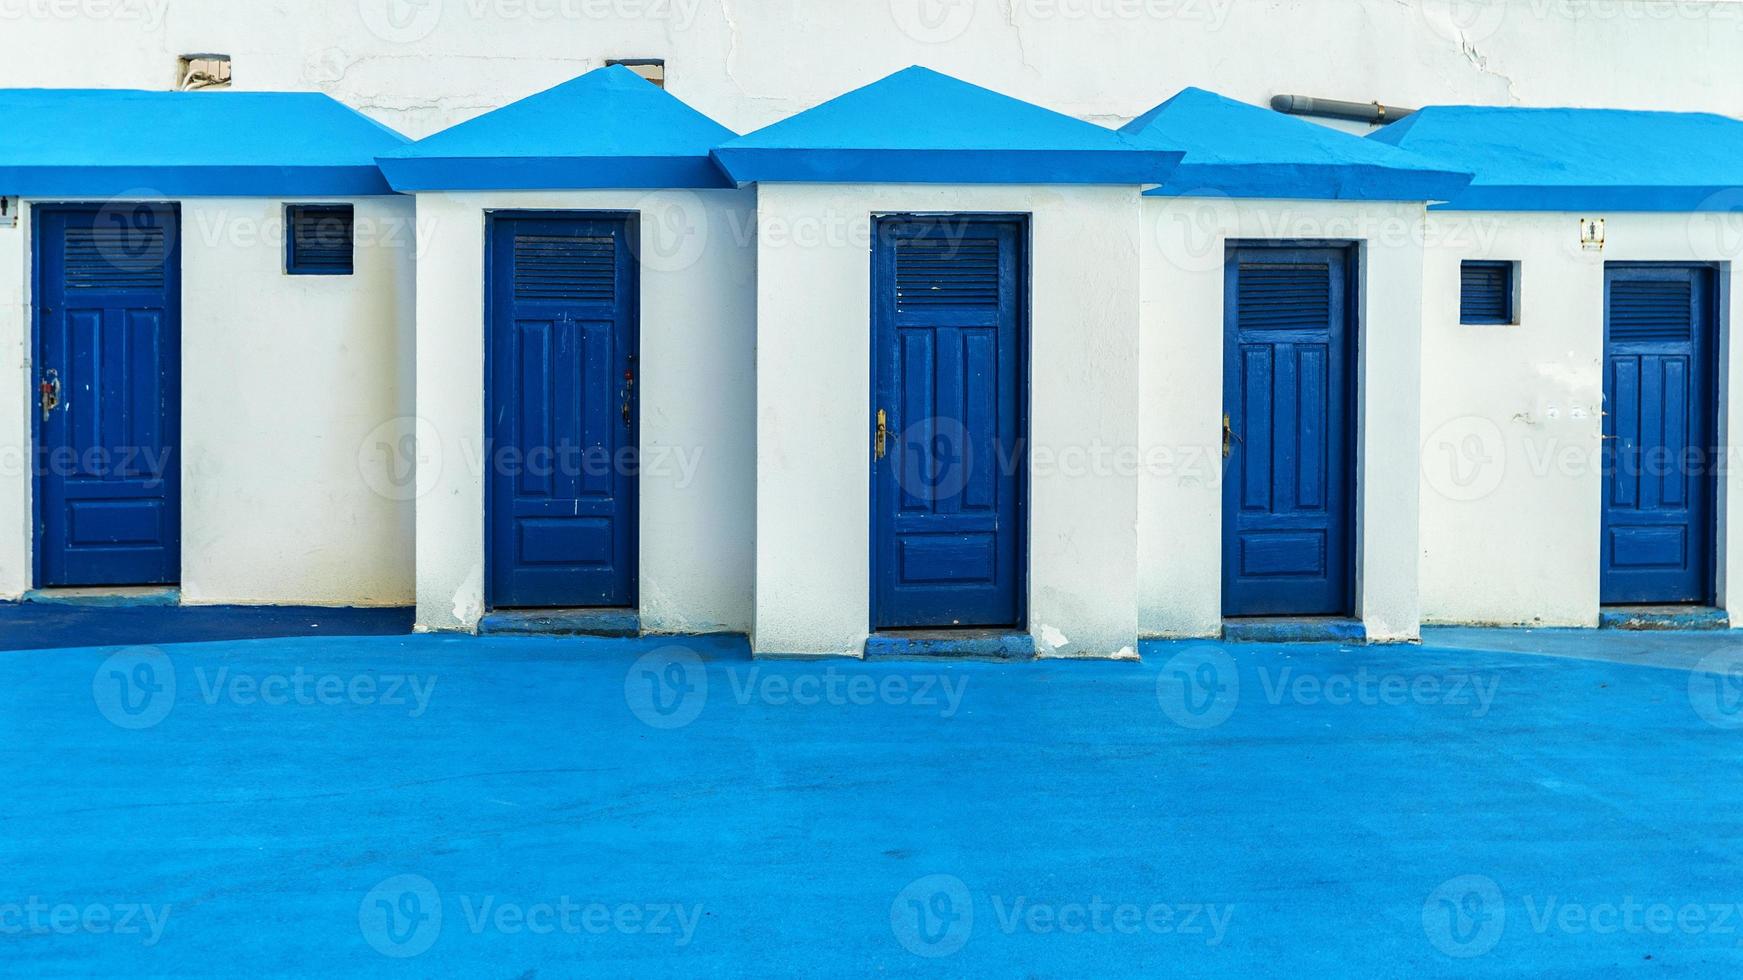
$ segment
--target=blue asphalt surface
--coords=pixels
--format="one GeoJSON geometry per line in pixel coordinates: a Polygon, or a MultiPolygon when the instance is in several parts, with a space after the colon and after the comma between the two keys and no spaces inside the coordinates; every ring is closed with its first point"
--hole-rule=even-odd
{"type": "Polygon", "coordinates": [[[438,637],[306,638],[0,653],[0,970],[9,975],[757,976],[881,975],[1170,976],[1734,976],[1743,971],[1743,728],[1739,644],[1728,636],[1627,638],[1626,663],[1585,660],[1614,636],[1440,631],[1419,648],[1146,643],[1143,663],[750,662],[742,642],[438,637]]]}

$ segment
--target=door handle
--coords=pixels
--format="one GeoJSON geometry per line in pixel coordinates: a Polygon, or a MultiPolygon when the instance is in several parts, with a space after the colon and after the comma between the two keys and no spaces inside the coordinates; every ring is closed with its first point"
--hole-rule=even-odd
{"type": "Polygon", "coordinates": [[[876,428],[874,438],[874,460],[881,460],[886,454],[887,428],[887,416],[885,410],[879,409],[877,413],[876,428]]]}
{"type": "Polygon", "coordinates": [[[1226,460],[1231,454],[1232,442],[1243,441],[1233,433],[1230,415],[1225,412],[1222,418],[1222,455],[1226,460]]]}
{"type": "Polygon", "coordinates": [[[56,369],[47,369],[44,379],[39,385],[39,398],[43,420],[47,421],[50,417],[50,413],[61,404],[62,386],[56,369]]]}
{"type": "Polygon", "coordinates": [[[621,408],[621,414],[624,425],[629,427],[631,420],[631,396],[633,392],[634,380],[633,370],[626,370],[624,376],[624,384],[621,408]]]}

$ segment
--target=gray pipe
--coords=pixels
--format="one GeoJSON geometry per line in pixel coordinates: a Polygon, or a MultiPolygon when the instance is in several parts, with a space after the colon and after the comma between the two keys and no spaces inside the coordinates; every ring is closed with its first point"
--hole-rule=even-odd
{"type": "Polygon", "coordinates": [[[1296,95],[1276,95],[1271,102],[1272,108],[1280,113],[1341,119],[1380,125],[1396,121],[1413,113],[1414,109],[1390,106],[1377,102],[1366,103],[1327,99],[1296,95]]]}

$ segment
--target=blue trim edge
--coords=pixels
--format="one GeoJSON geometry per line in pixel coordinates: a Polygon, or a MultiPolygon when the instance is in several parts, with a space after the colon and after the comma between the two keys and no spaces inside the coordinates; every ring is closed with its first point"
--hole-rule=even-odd
{"type": "Polygon", "coordinates": [[[1003,149],[974,150],[850,149],[718,147],[711,154],[721,169],[739,184],[773,181],[838,183],[1015,184],[1154,184],[1163,180],[1184,157],[1183,152],[1156,150],[1025,150],[1003,149]]]}

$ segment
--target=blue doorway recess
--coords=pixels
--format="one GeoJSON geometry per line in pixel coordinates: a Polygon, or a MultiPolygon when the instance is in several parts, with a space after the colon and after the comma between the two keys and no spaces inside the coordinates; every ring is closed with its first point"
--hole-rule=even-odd
{"type": "Polygon", "coordinates": [[[35,453],[35,583],[38,588],[174,584],[180,577],[179,419],[180,315],[179,208],[170,203],[125,202],[102,205],[43,205],[34,209],[35,308],[31,403],[35,453]]]}
{"type": "Polygon", "coordinates": [[[872,273],[873,359],[871,538],[873,627],[879,629],[1020,628],[1024,620],[1026,343],[1026,224],[1013,217],[940,215],[889,217],[878,220],[872,273]]]}
{"type": "Polygon", "coordinates": [[[487,603],[493,608],[634,606],[637,592],[637,415],[638,271],[634,255],[637,220],[628,214],[493,214],[489,235],[487,379],[487,603]]]}
{"type": "Polygon", "coordinates": [[[1229,248],[1225,280],[1223,566],[1223,609],[1225,616],[1348,615],[1353,611],[1353,526],[1355,422],[1354,365],[1356,301],[1353,248],[1249,244],[1229,248]]]}
{"type": "Polygon", "coordinates": [[[1604,478],[1600,600],[1605,604],[1708,603],[1713,597],[1715,472],[1722,457],[1716,444],[1716,278],[1710,265],[1610,263],[1605,274],[1604,478]]]}

